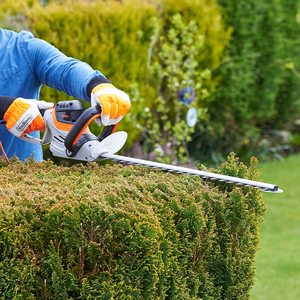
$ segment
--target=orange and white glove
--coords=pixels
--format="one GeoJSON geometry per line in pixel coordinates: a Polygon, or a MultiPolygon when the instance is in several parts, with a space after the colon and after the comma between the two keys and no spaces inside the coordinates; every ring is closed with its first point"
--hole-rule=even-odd
{"type": "Polygon", "coordinates": [[[16,98],[12,103],[5,112],[4,117],[6,124],[7,129],[14,135],[21,138],[24,134],[29,133],[33,131],[42,131],[45,129],[45,125],[40,110],[51,108],[55,105],[52,103],[30,99],[16,98]]]}
{"type": "MultiPolygon", "coordinates": [[[[105,126],[117,124],[126,114],[130,109],[131,105],[129,97],[126,93],[118,89],[109,83],[101,83],[96,86],[92,89],[91,96],[91,105],[93,106],[100,105],[102,112],[100,122],[101,120],[101,124],[105,126]]],[[[98,120],[98,125],[100,125],[98,120]]]]}

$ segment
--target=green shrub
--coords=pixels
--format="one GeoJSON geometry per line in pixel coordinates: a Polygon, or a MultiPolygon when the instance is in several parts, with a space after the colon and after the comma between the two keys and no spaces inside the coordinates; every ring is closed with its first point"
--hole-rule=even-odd
{"type": "Polygon", "coordinates": [[[218,72],[220,76],[219,86],[208,105],[209,120],[202,130],[202,135],[198,135],[194,150],[203,158],[207,157],[218,161],[218,154],[226,154],[233,150],[243,157],[260,153],[259,140],[264,132],[269,130],[287,128],[289,123],[300,110],[299,100],[300,88],[296,78],[285,65],[289,62],[293,62],[298,69],[299,65],[299,40],[300,28],[296,18],[299,1],[267,1],[251,0],[233,1],[219,0],[226,24],[233,27],[233,34],[224,54],[223,63],[218,72]]]}
{"type": "Polygon", "coordinates": [[[197,107],[199,116],[204,116],[205,112],[205,99],[208,95],[208,91],[203,86],[203,82],[210,78],[210,70],[200,70],[198,63],[198,58],[203,49],[204,41],[204,37],[199,34],[198,26],[194,20],[185,23],[179,13],[172,17],[168,26],[169,30],[164,34],[161,33],[162,27],[157,20],[155,23],[156,31],[150,58],[149,67],[150,86],[155,88],[156,93],[153,97],[153,101],[141,112],[139,118],[142,121],[135,120],[140,127],[143,127],[143,145],[146,153],[154,152],[155,156],[161,160],[169,162],[184,161],[188,160],[187,144],[191,140],[191,136],[195,129],[195,126],[189,126],[186,121],[186,115],[189,107],[197,107]],[[185,92],[179,101],[179,91],[185,91],[189,88],[190,92],[185,92]]]}
{"type": "MultiPolygon", "coordinates": [[[[258,244],[258,232],[264,211],[264,206],[260,192],[249,188],[238,188],[231,185],[217,185],[205,183],[198,178],[160,172],[138,167],[123,167],[119,165],[100,166],[96,164],[76,165],[69,168],[55,165],[49,161],[41,163],[20,163],[16,161],[8,164],[1,161],[0,214],[0,294],[5,299],[249,299],[249,291],[254,282],[254,259],[258,244]]],[[[240,163],[232,156],[219,170],[226,174],[257,178],[254,161],[249,169],[240,163]]]]}

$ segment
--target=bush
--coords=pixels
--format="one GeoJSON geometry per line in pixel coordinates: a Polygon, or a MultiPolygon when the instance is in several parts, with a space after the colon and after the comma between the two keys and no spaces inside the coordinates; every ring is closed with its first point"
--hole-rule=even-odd
{"type": "MultiPolygon", "coordinates": [[[[238,188],[231,185],[217,185],[205,183],[197,178],[154,171],[140,167],[123,167],[119,165],[100,166],[96,164],[76,165],[69,168],[55,165],[49,161],[41,163],[20,163],[16,161],[8,164],[1,161],[0,218],[0,294],[6,299],[175,299],[249,299],[249,291],[254,282],[254,260],[258,242],[258,232],[264,211],[264,206],[260,192],[249,188],[238,188]]],[[[244,176],[252,179],[257,177],[254,161],[249,169],[238,162],[232,155],[219,170],[226,174],[244,176]]]]}
{"type": "Polygon", "coordinates": [[[200,70],[198,63],[198,58],[203,49],[204,41],[204,37],[199,34],[199,30],[195,21],[184,22],[180,14],[177,14],[172,17],[168,26],[169,30],[164,35],[160,33],[161,29],[158,22],[156,23],[157,31],[151,52],[149,67],[150,86],[155,87],[156,95],[153,95],[153,100],[151,104],[145,108],[140,115],[142,121],[136,123],[143,127],[143,145],[146,153],[155,152],[156,158],[168,162],[187,161],[189,155],[187,151],[187,145],[196,126],[187,124],[185,117],[189,108],[194,107],[198,108],[198,114],[203,116],[205,112],[205,99],[208,95],[208,91],[203,86],[203,82],[210,78],[210,70],[200,70]]]}
{"type": "Polygon", "coordinates": [[[299,45],[298,41],[300,30],[296,17],[299,1],[263,1],[255,0],[229,1],[219,0],[218,2],[222,8],[226,24],[234,28],[232,36],[223,58],[223,63],[218,72],[220,76],[220,83],[208,106],[209,120],[202,130],[202,134],[197,136],[197,140],[193,145],[201,158],[209,158],[217,161],[220,154],[225,155],[234,149],[242,158],[261,152],[260,139],[262,134],[269,130],[288,128],[290,122],[300,111],[299,99],[300,89],[297,80],[286,66],[287,62],[292,62],[299,68],[299,45]]]}

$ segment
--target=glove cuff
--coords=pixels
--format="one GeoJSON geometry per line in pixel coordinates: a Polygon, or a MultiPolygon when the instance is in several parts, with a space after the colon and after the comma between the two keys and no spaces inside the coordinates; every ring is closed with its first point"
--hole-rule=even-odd
{"type": "Polygon", "coordinates": [[[92,91],[92,93],[96,93],[100,91],[105,90],[106,92],[107,95],[107,90],[105,89],[109,89],[109,91],[110,93],[116,91],[114,90],[118,90],[110,83],[102,83],[104,84],[100,84],[94,87],[92,91]]]}
{"type": "Polygon", "coordinates": [[[6,111],[3,118],[6,122],[7,123],[7,127],[11,127],[8,125],[11,123],[16,123],[17,119],[14,118],[20,116],[28,109],[30,105],[23,101],[23,98],[16,98],[11,104],[6,111]]]}
{"type": "Polygon", "coordinates": [[[100,77],[96,77],[94,78],[88,83],[87,88],[87,95],[90,97],[91,94],[93,89],[98,85],[101,84],[107,83],[111,83],[106,77],[102,76],[100,77]]]}
{"type": "Polygon", "coordinates": [[[16,97],[0,96],[0,104],[1,102],[0,111],[0,120],[3,119],[5,113],[9,107],[13,102],[16,98],[16,97]]]}

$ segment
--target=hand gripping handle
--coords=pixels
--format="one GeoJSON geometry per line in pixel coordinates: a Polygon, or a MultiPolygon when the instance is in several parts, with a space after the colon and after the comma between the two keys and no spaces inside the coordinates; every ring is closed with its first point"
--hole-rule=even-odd
{"type": "MultiPolygon", "coordinates": [[[[74,149],[74,147],[79,140],[82,135],[93,120],[100,117],[102,112],[100,106],[94,106],[85,110],[76,121],[67,135],[65,139],[65,146],[68,150],[72,152],[74,149]]],[[[116,125],[112,125],[110,126],[106,126],[101,133],[97,138],[100,142],[101,141],[112,133],[113,133],[116,128],[116,125]]]]}
{"type": "MultiPolygon", "coordinates": [[[[33,144],[42,145],[44,142],[44,140],[33,136],[27,133],[25,134],[24,135],[19,137],[20,139],[24,140],[33,144]]],[[[0,126],[2,125],[6,125],[7,122],[4,120],[0,120],[0,126]]],[[[47,110],[43,109],[39,111],[44,118],[45,111],[47,110]]],[[[51,109],[53,108],[48,108],[51,109]]]]}

